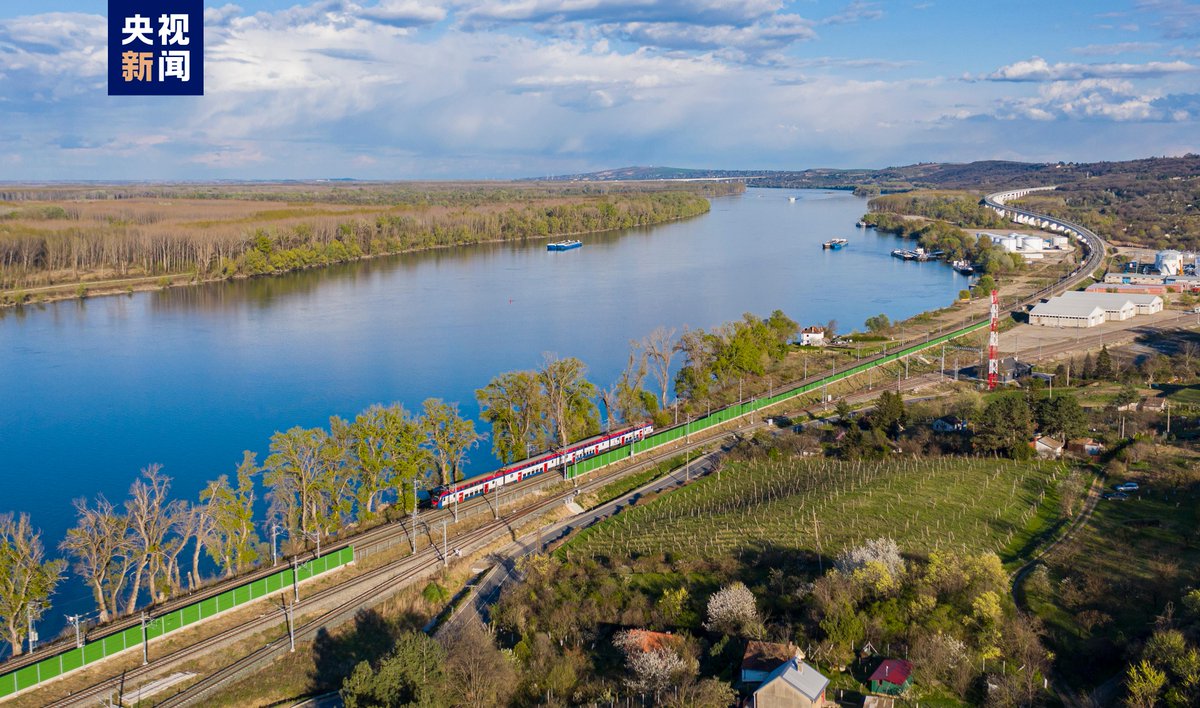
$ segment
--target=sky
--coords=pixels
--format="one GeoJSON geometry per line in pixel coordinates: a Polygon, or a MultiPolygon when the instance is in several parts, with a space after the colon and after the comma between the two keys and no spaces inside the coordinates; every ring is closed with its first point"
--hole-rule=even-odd
{"type": "Polygon", "coordinates": [[[204,97],[109,97],[106,92],[107,0],[3,0],[0,4],[0,181],[276,179],[497,179],[572,173],[632,165],[735,169],[845,168],[998,159],[1042,162],[1115,160],[1200,152],[1200,3],[1181,0],[900,1],[748,0],[243,0],[238,4],[206,3],[204,97]]]}

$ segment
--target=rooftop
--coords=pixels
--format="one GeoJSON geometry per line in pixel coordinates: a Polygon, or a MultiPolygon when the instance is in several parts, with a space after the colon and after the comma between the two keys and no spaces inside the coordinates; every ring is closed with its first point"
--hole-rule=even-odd
{"type": "Polygon", "coordinates": [[[767,676],[762,685],[765,686],[778,678],[790,685],[811,701],[816,701],[829,683],[829,679],[824,676],[812,666],[797,659],[792,659],[782,664],[767,676]]]}
{"type": "Polygon", "coordinates": [[[908,661],[897,659],[885,659],[874,671],[869,678],[870,681],[885,681],[900,686],[909,678],[912,672],[912,664],[908,661]]]}
{"type": "Polygon", "coordinates": [[[741,667],[744,670],[770,672],[776,669],[783,663],[794,657],[795,653],[795,647],[785,644],[772,643],[752,640],[747,645],[741,667]]]}
{"type": "Polygon", "coordinates": [[[1104,314],[1104,310],[1096,303],[1076,298],[1069,299],[1053,298],[1049,301],[1036,305],[1030,312],[1030,316],[1068,317],[1089,318],[1104,314]]]}

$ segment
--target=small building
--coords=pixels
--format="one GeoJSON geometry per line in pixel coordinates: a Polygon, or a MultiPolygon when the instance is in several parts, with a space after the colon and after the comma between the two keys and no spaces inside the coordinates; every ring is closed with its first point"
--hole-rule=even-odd
{"type": "Polygon", "coordinates": [[[1103,453],[1104,448],[1103,444],[1091,438],[1077,438],[1069,441],[1067,445],[1068,451],[1078,455],[1087,456],[1098,456],[1103,453]]]}
{"type": "Polygon", "coordinates": [[[741,667],[741,681],[745,683],[760,684],[774,671],[796,655],[797,648],[790,644],[781,644],[752,640],[747,643],[741,667]]]}
{"type": "Polygon", "coordinates": [[[1144,412],[1150,412],[1161,413],[1165,410],[1167,402],[1166,398],[1161,396],[1145,398],[1141,401],[1140,410],[1144,412]]]}
{"type": "Polygon", "coordinates": [[[1065,447],[1064,443],[1058,439],[1047,436],[1040,435],[1035,437],[1030,444],[1033,448],[1036,455],[1043,458],[1056,458],[1060,457],[1065,447]]]}
{"type": "Polygon", "coordinates": [[[640,629],[630,629],[627,634],[633,647],[644,653],[664,649],[673,649],[679,640],[678,636],[673,634],[640,629]]]}
{"type": "Polygon", "coordinates": [[[1029,324],[1037,326],[1068,328],[1088,328],[1102,324],[1106,319],[1105,311],[1096,304],[1080,301],[1066,301],[1059,298],[1052,298],[1051,300],[1035,305],[1029,314],[1029,324]]]}
{"type": "Polygon", "coordinates": [[[935,432],[948,433],[962,432],[967,430],[968,425],[967,421],[956,416],[945,416],[934,420],[931,426],[935,432]]]}
{"type": "MultiPolygon", "coordinates": [[[[998,366],[997,379],[1001,384],[1015,383],[1032,375],[1032,365],[1022,362],[1015,357],[1004,357],[997,362],[998,366]]],[[[970,378],[985,380],[988,374],[987,364],[964,368],[963,373],[970,378]]]]}
{"type": "Polygon", "coordinates": [[[825,705],[825,692],[830,680],[825,677],[815,668],[803,661],[803,652],[797,651],[795,655],[772,671],[753,694],[749,704],[750,708],[818,708],[825,705]]]}
{"type": "Polygon", "coordinates": [[[885,659],[875,670],[868,679],[871,692],[892,695],[900,695],[910,687],[912,682],[912,664],[908,661],[897,659],[885,659]]]}
{"type": "Polygon", "coordinates": [[[812,326],[803,328],[800,334],[800,344],[806,346],[821,346],[825,344],[825,330],[821,327],[812,326]]]}

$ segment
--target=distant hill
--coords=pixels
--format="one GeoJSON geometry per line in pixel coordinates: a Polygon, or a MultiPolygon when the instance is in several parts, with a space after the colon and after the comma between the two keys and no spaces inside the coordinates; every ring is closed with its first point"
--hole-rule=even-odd
{"type": "Polygon", "coordinates": [[[1092,178],[1122,175],[1154,179],[1187,178],[1196,174],[1197,156],[1188,155],[1183,157],[1165,157],[1116,162],[1076,163],[1031,163],[991,160],[966,163],[924,163],[895,167],[855,169],[816,168],[801,170],[734,170],[633,166],[587,173],[540,178],[544,181],[620,181],[690,179],[743,179],[750,186],[768,187],[865,189],[871,191],[892,192],[923,188],[986,190],[1005,188],[1016,184],[1033,186],[1071,183],[1092,178]]]}

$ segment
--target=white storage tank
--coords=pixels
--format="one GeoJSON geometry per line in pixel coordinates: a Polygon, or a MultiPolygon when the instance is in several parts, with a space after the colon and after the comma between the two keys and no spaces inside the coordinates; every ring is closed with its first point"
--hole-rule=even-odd
{"type": "Polygon", "coordinates": [[[1021,250],[1035,252],[1040,252],[1044,250],[1045,246],[1045,240],[1040,237],[1027,235],[1020,237],[1021,246],[1020,246],[1021,250]]]}
{"type": "Polygon", "coordinates": [[[1179,251],[1173,250],[1165,250],[1157,253],[1155,259],[1155,267],[1160,274],[1173,276],[1182,274],[1183,260],[1182,255],[1179,251]]]}
{"type": "Polygon", "coordinates": [[[1070,241],[1069,237],[1064,235],[1054,235],[1051,240],[1052,247],[1058,249],[1065,249],[1069,247],[1070,241]]]}

